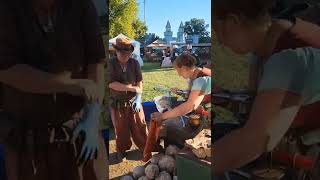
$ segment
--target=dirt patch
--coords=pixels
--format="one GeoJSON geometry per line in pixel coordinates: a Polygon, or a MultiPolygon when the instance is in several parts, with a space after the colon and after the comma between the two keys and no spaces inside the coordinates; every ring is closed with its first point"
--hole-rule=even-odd
{"type": "Polygon", "coordinates": [[[145,163],[141,161],[142,157],[142,152],[139,151],[137,147],[133,142],[133,144],[131,148],[127,153],[128,153],[127,157],[121,161],[120,163],[116,157],[116,145],[115,141],[114,132],[112,128],[109,133],[110,138],[109,143],[109,179],[112,180],[117,180],[121,178],[123,176],[129,174],[127,173],[131,173],[134,167],[144,165],[145,163]]]}

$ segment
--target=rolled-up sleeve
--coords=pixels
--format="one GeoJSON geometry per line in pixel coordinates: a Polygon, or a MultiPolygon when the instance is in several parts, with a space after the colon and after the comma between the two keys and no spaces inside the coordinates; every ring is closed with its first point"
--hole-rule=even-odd
{"type": "Polygon", "coordinates": [[[101,30],[100,27],[99,18],[97,14],[97,11],[94,4],[91,0],[83,0],[85,4],[84,6],[82,18],[82,27],[84,35],[85,45],[85,54],[88,64],[102,63],[106,63],[105,47],[104,47],[101,30]]]}
{"type": "Polygon", "coordinates": [[[297,94],[302,95],[305,88],[305,82],[307,78],[307,63],[305,59],[301,53],[300,55],[298,50],[286,50],[272,56],[265,65],[262,79],[259,85],[258,91],[275,90],[283,90],[292,92],[297,94]]]}
{"type": "Polygon", "coordinates": [[[13,15],[5,1],[0,1],[0,27],[1,25],[0,32],[0,70],[7,69],[19,63],[19,45],[16,20],[15,21],[14,15],[13,15]]]}

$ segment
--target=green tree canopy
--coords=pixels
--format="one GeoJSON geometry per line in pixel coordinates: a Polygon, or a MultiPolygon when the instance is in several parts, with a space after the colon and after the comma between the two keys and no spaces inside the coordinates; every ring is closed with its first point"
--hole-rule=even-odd
{"type": "Polygon", "coordinates": [[[109,37],[111,38],[116,36],[121,33],[125,34],[126,35],[131,38],[142,38],[145,34],[147,30],[147,26],[142,21],[138,19],[137,14],[138,16],[138,5],[136,1],[137,0],[110,0],[109,3],[109,37]]]}
{"type": "Polygon", "coordinates": [[[135,39],[143,39],[145,36],[148,29],[145,23],[140,20],[141,19],[136,19],[133,23],[133,27],[135,34],[135,39]]]}
{"type": "Polygon", "coordinates": [[[134,22],[135,22],[137,15],[138,7],[136,1],[137,0],[110,0],[109,5],[109,38],[114,37],[121,33],[125,34],[126,35],[131,38],[135,38],[135,33],[133,28],[132,27],[134,22]]]}
{"type": "Polygon", "coordinates": [[[184,27],[184,31],[189,35],[196,35],[196,34],[200,35],[199,42],[211,42],[210,33],[207,29],[209,26],[210,25],[206,24],[204,19],[201,19],[193,18],[189,21],[186,21],[184,27]]]}

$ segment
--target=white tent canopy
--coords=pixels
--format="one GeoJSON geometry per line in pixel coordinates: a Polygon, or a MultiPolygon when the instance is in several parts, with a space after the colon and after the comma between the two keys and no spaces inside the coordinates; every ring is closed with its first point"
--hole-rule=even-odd
{"type": "Polygon", "coordinates": [[[167,47],[166,42],[163,41],[158,39],[159,40],[157,40],[153,42],[147,46],[148,48],[161,49],[165,49],[167,47]]]}
{"type": "MultiPolygon", "coordinates": [[[[139,62],[140,66],[143,66],[143,61],[140,55],[140,42],[136,41],[133,39],[130,38],[129,39],[133,41],[134,50],[132,54],[132,57],[136,59],[139,62]]],[[[122,34],[119,34],[119,35],[109,40],[109,48],[110,50],[114,49],[112,45],[112,43],[115,43],[117,38],[121,37],[124,38],[129,38],[122,34]]]]}

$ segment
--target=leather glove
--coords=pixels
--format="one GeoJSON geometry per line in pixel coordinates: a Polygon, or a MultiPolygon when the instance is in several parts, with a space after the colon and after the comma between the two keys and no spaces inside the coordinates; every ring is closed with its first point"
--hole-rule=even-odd
{"type": "Polygon", "coordinates": [[[136,111],[134,112],[140,112],[141,97],[142,94],[141,93],[137,93],[135,98],[132,104],[132,108],[136,111]]]}
{"type": "Polygon", "coordinates": [[[82,136],[83,134],[83,140],[82,144],[81,151],[78,157],[78,165],[86,164],[87,162],[88,161],[94,158],[97,158],[98,143],[99,129],[99,123],[101,111],[101,107],[99,103],[95,102],[96,103],[90,103],[85,106],[83,115],[79,122],[76,126],[73,132],[73,140],[77,139],[81,133],[82,136]]]}

